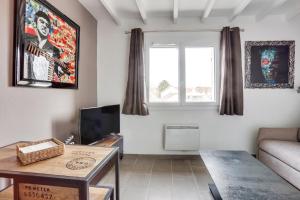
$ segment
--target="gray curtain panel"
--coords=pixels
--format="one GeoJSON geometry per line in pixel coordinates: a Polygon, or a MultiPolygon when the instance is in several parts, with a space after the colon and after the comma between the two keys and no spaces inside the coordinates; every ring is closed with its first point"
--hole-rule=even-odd
{"type": "Polygon", "coordinates": [[[148,108],[145,102],[145,95],[144,64],[144,35],[141,29],[137,28],[138,29],[132,29],[131,32],[130,51],[129,58],[129,62],[128,77],[126,93],[125,99],[122,112],[123,114],[132,115],[139,115],[144,116],[149,114],[148,108]]]}
{"type": "Polygon", "coordinates": [[[221,33],[221,75],[220,112],[221,115],[243,115],[243,83],[242,72],[241,49],[240,30],[238,27],[232,28],[228,27],[224,27],[221,33]]]}

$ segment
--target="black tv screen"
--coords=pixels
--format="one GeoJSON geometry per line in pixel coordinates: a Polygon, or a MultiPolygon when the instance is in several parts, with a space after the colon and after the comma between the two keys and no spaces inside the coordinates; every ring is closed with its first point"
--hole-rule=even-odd
{"type": "Polygon", "coordinates": [[[118,134],[120,131],[120,105],[111,105],[113,106],[108,106],[91,108],[81,109],[80,112],[80,130],[81,144],[90,144],[96,141],[100,140],[109,135],[112,133],[118,134]]]}

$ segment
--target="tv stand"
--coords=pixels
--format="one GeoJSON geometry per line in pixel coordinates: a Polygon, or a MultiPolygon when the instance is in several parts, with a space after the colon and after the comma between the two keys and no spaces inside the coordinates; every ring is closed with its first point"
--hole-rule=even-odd
{"type": "Polygon", "coordinates": [[[121,160],[123,157],[123,136],[116,134],[112,134],[114,135],[110,135],[98,141],[94,142],[90,144],[89,145],[101,147],[119,147],[120,157],[121,160]]]}

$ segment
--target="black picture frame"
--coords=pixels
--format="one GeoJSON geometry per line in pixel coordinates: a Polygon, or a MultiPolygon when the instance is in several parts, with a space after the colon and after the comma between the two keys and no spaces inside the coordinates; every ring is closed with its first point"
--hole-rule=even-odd
{"type": "Polygon", "coordinates": [[[73,21],[45,0],[15,0],[14,39],[14,63],[13,86],[26,87],[60,88],[71,89],[78,89],[78,74],[80,39],[80,27],[73,21]]]}
{"type": "Polygon", "coordinates": [[[295,41],[245,41],[245,88],[294,88],[294,74],[295,52],[295,41]]]}

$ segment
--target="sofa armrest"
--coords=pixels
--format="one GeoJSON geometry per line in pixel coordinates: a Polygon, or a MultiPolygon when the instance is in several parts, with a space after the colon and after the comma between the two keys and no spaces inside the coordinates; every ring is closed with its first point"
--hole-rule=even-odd
{"type": "Polygon", "coordinates": [[[260,142],[267,139],[274,140],[289,141],[293,141],[297,142],[298,140],[298,130],[300,130],[299,128],[260,128],[258,133],[257,142],[257,158],[259,158],[259,150],[260,142]]]}
{"type": "Polygon", "coordinates": [[[298,129],[300,128],[260,128],[259,131],[257,139],[257,143],[259,146],[260,141],[267,139],[275,140],[290,141],[298,141],[298,129]]]}

